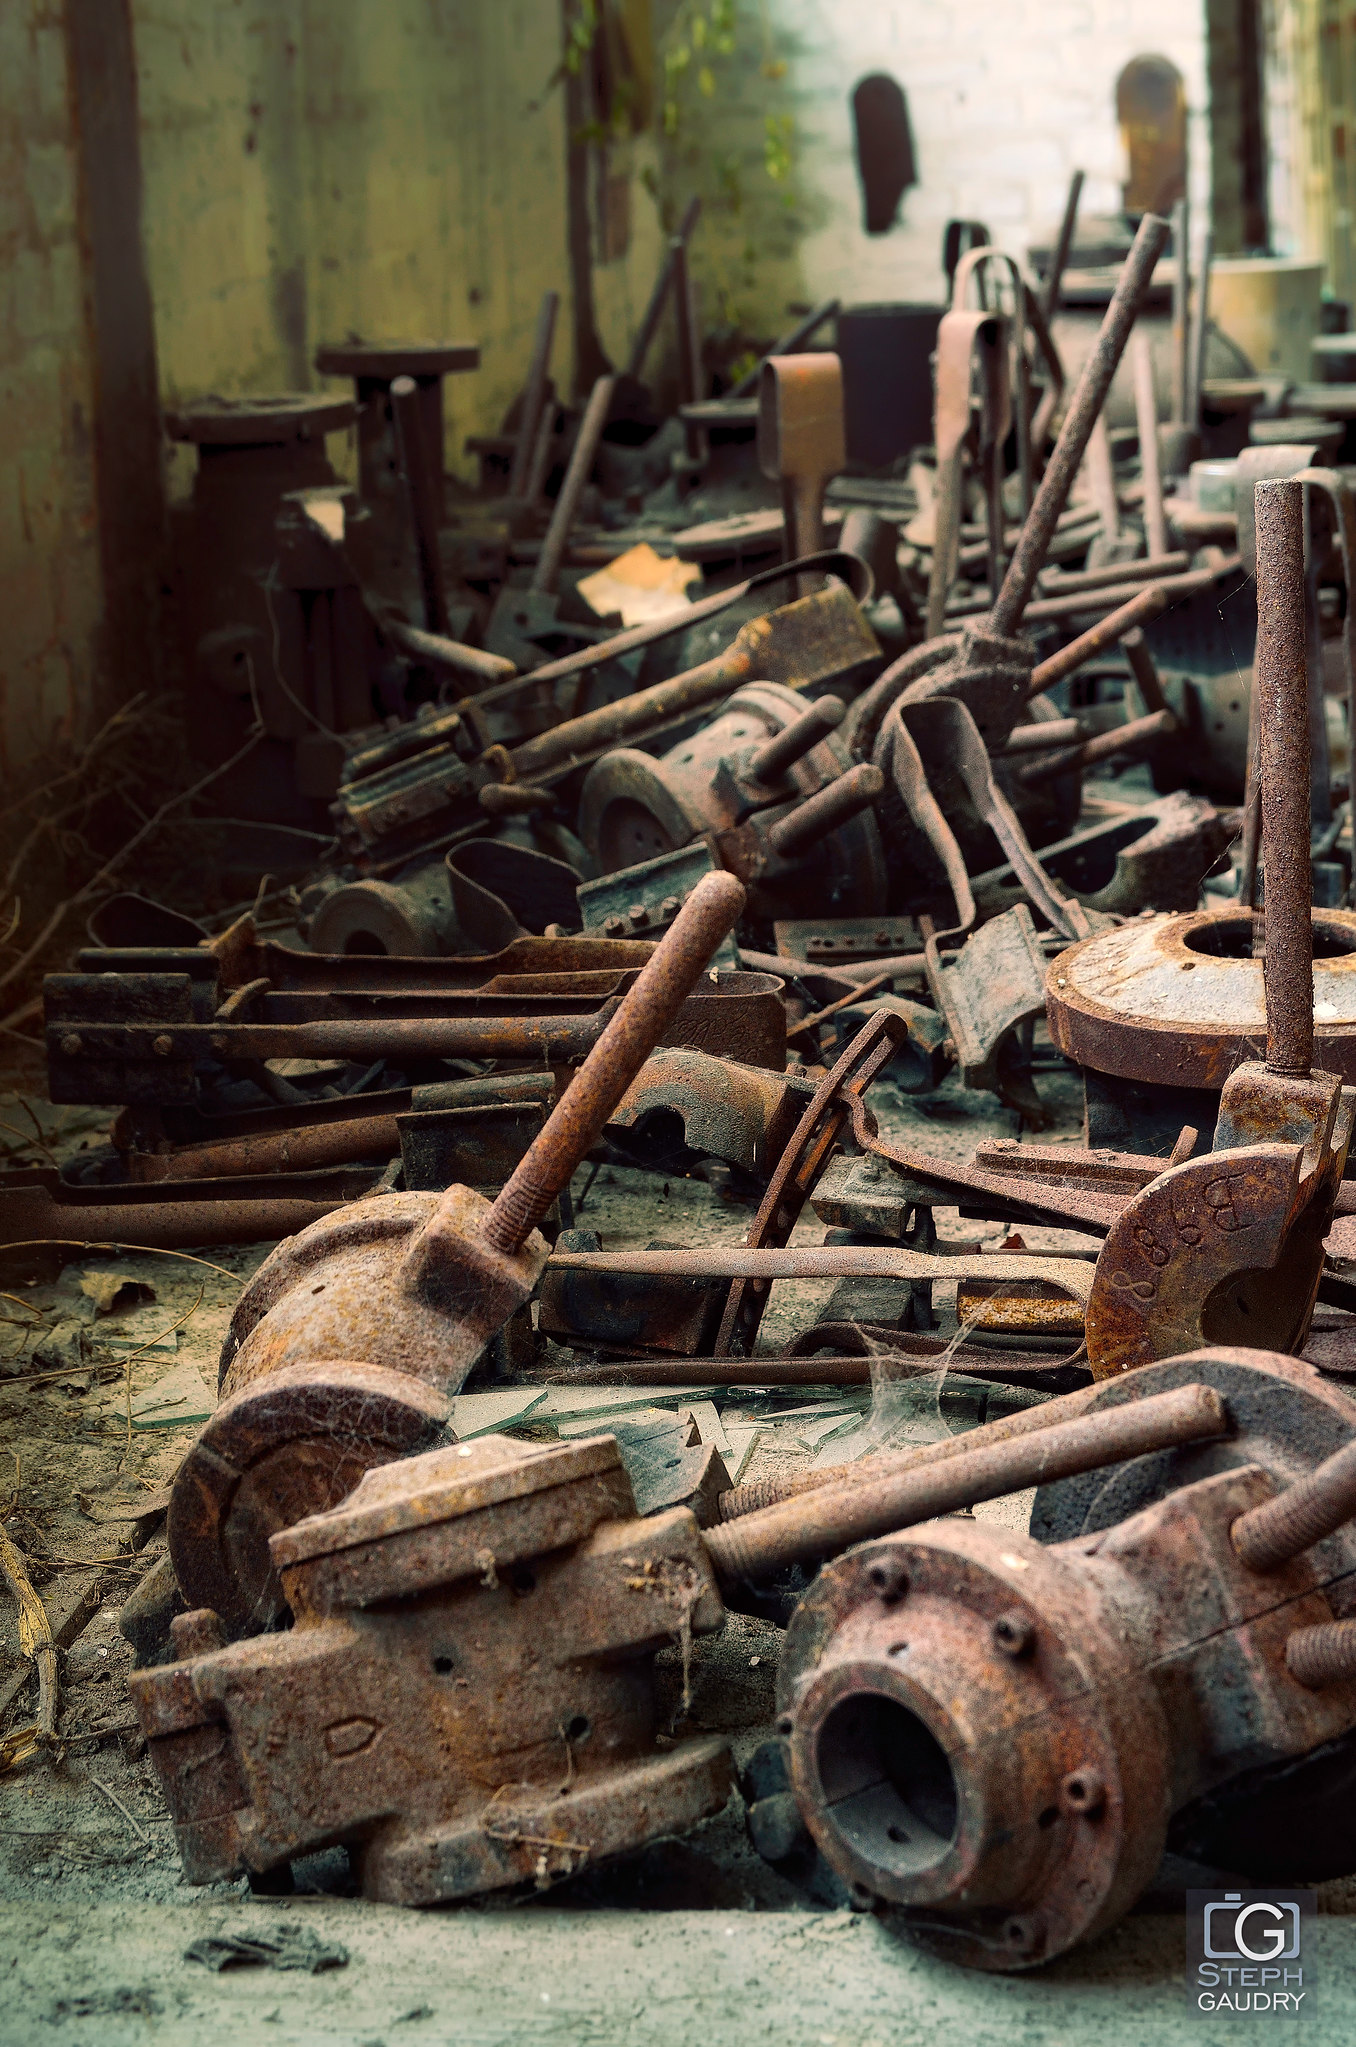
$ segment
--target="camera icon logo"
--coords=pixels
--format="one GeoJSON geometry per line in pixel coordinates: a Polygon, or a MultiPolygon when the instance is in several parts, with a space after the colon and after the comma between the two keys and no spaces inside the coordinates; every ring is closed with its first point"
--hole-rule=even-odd
{"type": "Polygon", "coordinates": [[[1244,1906],[1241,1892],[1227,1892],[1222,1899],[1207,1903],[1204,1909],[1204,1952],[1207,1959],[1269,1964],[1297,1959],[1300,1953],[1300,1907],[1295,1901],[1272,1902],[1256,1900],[1244,1906]]]}

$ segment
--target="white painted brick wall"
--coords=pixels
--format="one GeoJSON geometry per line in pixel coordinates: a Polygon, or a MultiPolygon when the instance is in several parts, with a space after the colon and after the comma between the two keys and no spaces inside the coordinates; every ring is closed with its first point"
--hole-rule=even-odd
{"type": "Polygon", "coordinates": [[[1072,170],[1086,171],[1083,206],[1090,213],[1118,209],[1123,173],[1114,99],[1116,74],[1132,56],[1150,53],[1168,56],[1183,74],[1187,90],[1193,197],[1204,203],[1209,183],[1204,0],[769,0],[780,49],[789,58],[788,90],[798,129],[798,184],[819,217],[800,250],[807,297],[840,296],[848,303],[886,298],[936,300],[944,290],[939,248],[944,224],[951,217],[977,218],[989,225],[997,245],[1021,256],[1031,241],[1047,239],[1059,219],[1072,170]],[[903,197],[897,226],[885,236],[866,236],[854,157],[850,97],[857,80],[878,69],[894,75],[908,97],[920,183],[903,197]]]}

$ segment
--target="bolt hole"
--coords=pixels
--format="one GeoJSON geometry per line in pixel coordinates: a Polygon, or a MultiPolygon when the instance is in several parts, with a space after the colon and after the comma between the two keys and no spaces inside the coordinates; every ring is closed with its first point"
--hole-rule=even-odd
{"type": "Polygon", "coordinates": [[[1058,1808],[1052,1805],[1046,1807],[1038,1816],[1037,1822],[1038,1828],[1042,1831],[1046,1830],[1055,1823],[1058,1817],[1058,1808]]]}
{"type": "Polygon", "coordinates": [[[572,1746],[580,1744],[587,1740],[592,1731],[591,1722],[584,1714],[575,1714],[564,1727],[564,1737],[572,1746]]]}
{"type": "Polygon", "coordinates": [[[519,1564],[514,1566],[509,1574],[509,1582],[515,1593],[525,1596],[535,1591],[537,1582],[534,1573],[526,1564],[519,1564]]]}
{"type": "Polygon", "coordinates": [[[454,1665],[453,1658],[445,1653],[432,1657],[432,1668],[437,1675],[448,1675],[453,1671],[454,1665]]]}
{"type": "Polygon", "coordinates": [[[311,1291],[313,1296],[317,1295],[325,1290],[325,1282],[313,1287],[311,1291]]]}
{"type": "Polygon", "coordinates": [[[890,1824],[887,1828],[887,1835],[891,1842],[898,1844],[904,1844],[908,1842],[910,1837],[903,1828],[895,1824],[890,1824]]]}
{"type": "Polygon", "coordinates": [[[899,1641],[889,1646],[888,1654],[891,1656],[900,1656],[908,1652],[909,1645],[907,1641],[899,1641]]]}

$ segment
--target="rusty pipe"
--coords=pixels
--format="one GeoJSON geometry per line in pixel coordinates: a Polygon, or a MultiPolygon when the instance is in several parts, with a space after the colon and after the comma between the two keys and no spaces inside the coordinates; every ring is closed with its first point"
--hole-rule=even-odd
{"type": "Polygon", "coordinates": [[[1296,1681],[1310,1689],[1319,1689],[1328,1684],[1349,1680],[1356,1675],[1356,1621],[1348,1619],[1328,1623],[1309,1625],[1294,1629],[1287,1638],[1285,1656],[1287,1668],[1296,1681]]]}
{"type": "Polygon", "coordinates": [[[1147,546],[1151,556],[1167,553],[1168,533],[1164,504],[1159,449],[1158,413],[1151,343],[1147,331],[1137,327],[1130,342],[1138,438],[1144,487],[1143,508],[1147,546]]]}
{"type": "Polygon", "coordinates": [[[569,463],[530,584],[532,592],[550,594],[557,590],[562,563],[578,504],[594,462],[615,389],[616,377],[610,374],[596,379],[583,416],[569,463]]]}
{"type": "Polygon", "coordinates": [[[1030,513],[1024,525],[991,614],[991,631],[998,636],[1010,636],[1017,630],[1096,421],[1101,412],[1152,273],[1170,232],[1169,224],[1154,214],[1144,215],[1092,351],[1080,377],[1030,513]]]}
{"type": "Polygon", "coordinates": [[[791,858],[808,850],[830,832],[871,806],[884,790],[884,775],[873,763],[860,763],[809,797],[792,812],[778,820],[769,831],[768,842],[772,850],[783,858],[791,858]]]}
{"type": "Polygon", "coordinates": [[[639,380],[674,283],[675,249],[681,247],[685,249],[700,216],[702,205],[700,197],[693,197],[689,201],[677,230],[666,246],[664,259],[650,298],[635,335],[624,373],[628,379],[639,380]]]}
{"type": "Polygon", "coordinates": [[[1313,1057],[1312,889],[1310,863],[1310,752],[1304,540],[1304,485],[1291,479],[1267,479],[1255,484],[1257,614],[1258,620],[1255,670],[1266,926],[1263,973],[1267,1020],[1266,1064],[1272,1072],[1308,1075],[1313,1057]]]}
{"type": "Polygon", "coordinates": [[[397,646],[420,659],[471,677],[482,686],[502,681],[516,673],[515,664],[508,659],[446,637],[441,634],[413,627],[400,620],[390,619],[383,622],[383,631],[397,646]]]}
{"type": "Polygon", "coordinates": [[[508,496],[521,499],[525,494],[537,439],[539,417],[546,402],[550,360],[560,299],[559,293],[549,289],[543,297],[539,311],[508,485],[508,496]]]}
{"type": "Polygon", "coordinates": [[[1075,639],[1033,669],[1027,692],[1028,699],[1040,693],[1157,616],[1166,608],[1167,598],[1163,585],[1154,585],[1139,592],[1075,639]]]}
{"type": "Polygon", "coordinates": [[[482,1243],[506,1256],[516,1253],[556,1198],[603,1129],[650,1053],[655,1049],[720,944],[737,923],[746,899],[742,885],[723,870],[702,877],[542,1129],[497,1197],[480,1231],[482,1243]]]}
{"type": "Polygon", "coordinates": [[[1351,1442],[1265,1504],[1250,1509],[1233,1522],[1230,1533],[1235,1550],[1249,1568],[1262,1574],[1278,1568],[1343,1526],[1356,1512],[1356,1442],[1351,1442]]]}
{"type": "Polygon", "coordinates": [[[1088,570],[1052,575],[1044,586],[1044,596],[1049,599],[1083,591],[1110,590],[1121,584],[1135,584],[1189,572],[1191,557],[1185,549],[1170,550],[1165,547],[1140,560],[1123,561],[1088,570]]]}
{"type": "Polygon", "coordinates": [[[1037,724],[1017,726],[1001,747],[994,750],[996,758],[1050,751],[1053,748],[1081,742],[1087,735],[1086,729],[1076,717],[1069,716],[1037,724]]]}
{"type": "Polygon", "coordinates": [[[747,772],[752,779],[768,785],[780,780],[785,771],[843,721],[846,708],[842,700],[834,695],[826,695],[812,702],[803,713],[756,750],[749,760],[747,772]]]}
{"type": "Polygon", "coordinates": [[[997,1446],[1047,1427],[1077,1419],[1096,1409],[1099,1388],[1095,1385],[1049,1399],[1037,1408],[1019,1410],[957,1437],[948,1436],[903,1450],[879,1452],[847,1464],[778,1475],[741,1484],[720,1497],[720,1519],[728,1522],[828,1485],[837,1488],[876,1483],[876,1479],[929,1469],[964,1452],[997,1446]]]}
{"type": "Polygon", "coordinates": [[[1062,281],[1072,245],[1085,175],[1083,169],[1075,169],[1071,175],[1064,213],[1052,257],[1050,269],[1042,293],[1041,304],[1047,326],[1052,322],[1060,307],[1062,281]]]}
{"type": "Polygon", "coordinates": [[[787,1565],[838,1553],[847,1547],[985,1501],[1174,1446],[1219,1437],[1229,1428],[1226,1405],[1214,1388],[1196,1384],[1130,1402],[1115,1410],[1048,1427],[1013,1441],[962,1451],[932,1471],[910,1471],[857,1486],[827,1487],[802,1499],[786,1501],[711,1530],[705,1539],[716,1576],[728,1583],[759,1578],[787,1565]]]}
{"type": "Polygon", "coordinates": [[[1178,721],[1171,709],[1163,708],[1090,738],[1083,743],[1054,753],[1050,758],[1037,761],[1020,769],[1016,778],[1025,786],[1037,786],[1071,772],[1082,772],[1102,761],[1129,750],[1139,750],[1178,729],[1178,721]]]}

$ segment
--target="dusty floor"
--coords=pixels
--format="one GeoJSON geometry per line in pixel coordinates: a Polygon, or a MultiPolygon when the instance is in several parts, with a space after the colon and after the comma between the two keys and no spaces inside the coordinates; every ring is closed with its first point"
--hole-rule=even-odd
{"type": "MultiPolygon", "coordinates": [[[[1094,2023],[1110,2044],[1197,2023],[1185,2007],[1181,1916],[1136,1918],[1086,1951],[1028,1980],[978,1978],[923,1958],[882,1921],[814,1906],[752,1853],[738,1799],[692,1834],[578,1878],[543,1899],[412,1915],[346,1897],[348,1863],[340,1850],[296,1865],[296,1898],[252,1896],[245,1882],[191,1890],[181,1882],[171,1831],[121,1683],[132,1653],[116,1628],[120,1603],[161,1553],[164,1491],[212,1398],[218,1351],[241,1280],[266,1252],[264,1246],[179,1256],[33,1247],[30,1271],[10,1253],[0,1327],[0,1515],[27,1557],[51,1616],[75,1615],[61,1675],[66,1754],[59,1766],[34,1762],[0,1779],[0,1968],[8,1986],[0,2042],[251,2040],[354,2042],[571,2040],[684,2042],[773,2038],[826,2043],[1057,2041],[1094,2023]],[[200,1935],[302,1923],[348,1952],[347,1964],[316,1975],[251,1968],[216,1975],[183,1952],[200,1935]]],[[[938,1374],[886,1404],[864,1391],[717,1396],[720,1421],[749,1478],[790,1463],[835,1462],[883,1439],[916,1440],[942,1432],[938,1374]]],[[[576,1180],[577,1220],[610,1246],[740,1240],[752,1211],[699,1180],[662,1181],[617,1167],[576,1180]]],[[[730,1733],[738,1762],[770,1731],[778,1630],[737,1616],[721,1637],[696,1644],[691,1725],[730,1733]]],[[[1015,1119],[987,1097],[960,1098],[953,1085],[922,1101],[879,1088],[873,1101],[884,1126],[939,1151],[965,1156],[981,1136],[1016,1135],[1015,1119]]],[[[1348,2039],[1356,2019],[1356,1922],[1325,1920],[1321,1947],[1330,1982],[1311,2039],[1348,2039]]],[[[771,1355],[827,1306],[833,1281],[779,1287],[764,1323],[761,1349],[771,1355]]],[[[32,1716],[11,1603],[0,1600],[0,1732],[32,1716]]],[[[533,1434],[589,1428],[587,1401],[557,1396],[522,1421],[533,1434]]],[[[1078,1138],[1078,1093],[1065,1075],[1042,1078],[1058,1119],[1041,1141],[1078,1138]]],[[[98,1139],[98,1118],[45,1136],[57,1154],[98,1139]]],[[[1030,1507],[1025,1495],[977,1510],[1020,1527],[1030,1507]]],[[[983,1228],[941,1215],[942,1234],[959,1246],[983,1228]]],[[[1032,1249],[1076,1249],[1066,1233],[1030,1231],[1032,1249]]],[[[636,1408],[676,1406],[680,1391],[628,1394],[636,1408]]],[[[1346,1888],[1327,1886],[1325,1911],[1345,1913],[1346,1888]]],[[[823,1227],[810,1215],[798,1235],[817,1242],[823,1227]]],[[[949,1333],[946,1289],[937,1291],[942,1333],[949,1333]]]]}

